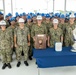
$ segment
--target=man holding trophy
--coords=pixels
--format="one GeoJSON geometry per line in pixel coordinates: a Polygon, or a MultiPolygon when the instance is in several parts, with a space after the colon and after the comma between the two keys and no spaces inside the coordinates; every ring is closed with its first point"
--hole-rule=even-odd
{"type": "Polygon", "coordinates": [[[39,15],[37,17],[37,24],[33,26],[31,31],[31,35],[34,41],[34,47],[37,49],[42,49],[46,48],[46,44],[47,36],[47,31],[46,26],[42,24],[42,17],[43,16],[39,15]]]}

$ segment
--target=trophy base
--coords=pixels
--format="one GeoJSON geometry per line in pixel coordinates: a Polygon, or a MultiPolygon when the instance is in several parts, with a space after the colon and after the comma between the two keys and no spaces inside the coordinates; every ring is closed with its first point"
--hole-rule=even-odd
{"type": "Polygon", "coordinates": [[[76,52],[76,49],[71,49],[72,52],[76,52]]]}

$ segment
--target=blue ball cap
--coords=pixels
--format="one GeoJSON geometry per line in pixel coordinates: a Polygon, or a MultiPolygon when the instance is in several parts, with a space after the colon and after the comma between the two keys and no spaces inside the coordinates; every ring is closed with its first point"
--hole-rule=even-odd
{"type": "Polygon", "coordinates": [[[32,18],[29,14],[27,17],[27,19],[31,19],[32,18]]]}
{"type": "Polygon", "coordinates": [[[15,13],[16,17],[20,17],[19,16],[18,12],[15,13]]]}
{"type": "Polygon", "coordinates": [[[65,18],[69,20],[70,16],[67,12],[65,18]]]}
{"type": "Polygon", "coordinates": [[[73,14],[76,15],[76,12],[73,14]]]}
{"type": "Polygon", "coordinates": [[[54,17],[60,17],[60,13],[55,13],[54,17]]]}
{"type": "Polygon", "coordinates": [[[59,14],[58,12],[57,17],[60,17],[60,13],[59,14]]]}
{"type": "Polygon", "coordinates": [[[10,13],[8,13],[8,16],[12,16],[12,14],[10,13]]]}
{"type": "Polygon", "coordinates": [[[63,19],[66,17],[64,16],[66,15],[62,14],[61,13],[60,18],[64,18],[63,19]]]}
{"type": "Polygon", "coordinates": [[[54,18],[55,16],[55,14],[54,14],[50,17],[54,18]]]}
{"type": "Polygon", "coordinates": [[[76,17],[76,12],[74,14],[76,17]]]}
{"type": "Polygon", "coordinates": [[[18,15],[18,12],[16,12],[15,15],[18,15]]]}
{"type": "Polygon", "coordinates": [[[76,12],[74,14],[76,19],[76,12]]]}
{"type": "Polygon", "coordinates": [[[31,17],[33,13],[31,11],[30,13],[31,17]]]}
{"type": "Polygon", "coordinates": [[[57,17],[57,14],[59,13],[55,13],[54,16],[57,17]]]}
{"type": "Polygon", "coordinates": [[[45,14],[43,13],[40,15],[43,17],[45,17],[45,14]]]}
{"type": "Polygon", "coordinates": [[[46,14],[46,18],[50,18],[50,15],[48,14],[46,14]]]}
{"type": "Polygon", "coordinates": [[[69,12],[69,15],[73,14],[71,13],[73,12],[69,12]]]}
{"type": "Polygon", "coordinates": [[[15,21],[15,17],[12,17],[10,20],[10,22],[15,21]]]}
{"type": "Polygon", "coordinates": [[[3,15],[2,11],[1,13],[0,11],[0,15],[3,15]]]}
{"type": "Polygon", "coordinates": [[[38,13],[37,12],[37,16],[42,14],[38,13]]]}
{"type": "Polygon", "coordinates": [[[24,16],[22,15],[24,14],[20,14],[20,17],[24,16]]]}
{"type": "Polygon", "coordinates": [[[33,14],[32,17],[37,17],[37,15],[35,14],[33,14]]]}
{"type": "Polygon", "coordinates": [[[5,18],[9,17],[10,16],[6,15],[5,18]]]}
{"type": "Polygon", "coordinates": [[[23,11],[22,16],[26,16],[26,13],[24,12],[23,11]]]}
{"type": "Polygon", "coordinates": [[[69,17],[70,16],[67,12],[66,15],[66,17],[69,17]]]}
{"type": "Polygon", "coordinates": [[[16,18],[21,16],[19,14],[15,16],[16,18]]]}

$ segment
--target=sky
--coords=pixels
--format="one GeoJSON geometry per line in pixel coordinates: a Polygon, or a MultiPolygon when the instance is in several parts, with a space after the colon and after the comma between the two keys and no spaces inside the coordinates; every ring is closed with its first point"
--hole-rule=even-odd
{"type": "MultiPolygon", "coordinates": [[[[27,12],[25,13],[37,11],[38,12],[47,12],[45,13],[50,12],[54,11],[53,10],[53,0],[17,0],[12,0],[13,4],[12,2],[13,6],[13,14],[16,12],[22,13],[23,12],[27,12]],[[48,7],[47,5],[47,1],[48,1],[48,7]]],[[[64,4],[65,0],[55,0],[54,12],[55,11],[60,10],[64,11],[64,4]]],[[[66,6],[67,4],[66,9],[68,11],[76,11],[76,7],[75,9],[76,5],[76,0],[67,0],[67,2],[66,6]]],[[[6,14],[10,12],[11,14],[11,0],[5,0],[5,14],[6,14]]],[[[2,0],[0,0],[0,8],[3,9],[3,5],[2,0]]]]}

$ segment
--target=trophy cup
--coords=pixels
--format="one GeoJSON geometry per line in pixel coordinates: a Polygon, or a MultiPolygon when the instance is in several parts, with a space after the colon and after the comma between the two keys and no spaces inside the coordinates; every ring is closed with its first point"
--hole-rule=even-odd
{"type": "Polygon", "coordinates": [[[35,38],[35,44],[34,45],[35,49],[45,49],[46,47],[46,42],[47,38],[45,34],[41,34],[37,35],[33,38],[35,38]]]}
{"type": "Polygon", "coordinates": [[[76,25],[75,28],[73,31],[73,32],[74,44],[72,46],[72,50],[70,51],[75,52],[76,52],[76,25]]]}

